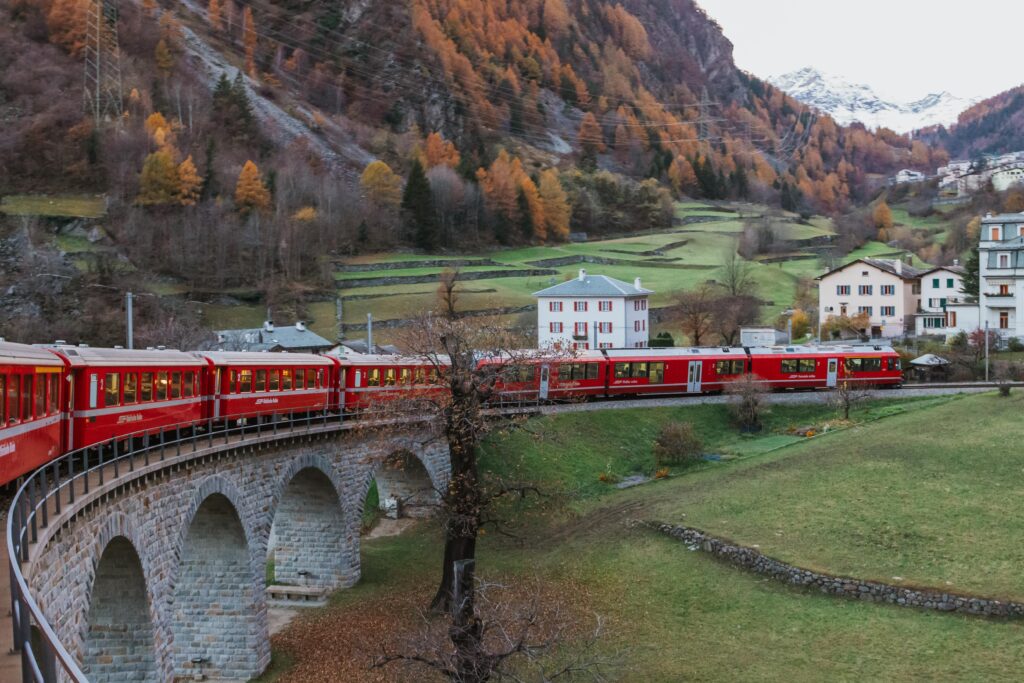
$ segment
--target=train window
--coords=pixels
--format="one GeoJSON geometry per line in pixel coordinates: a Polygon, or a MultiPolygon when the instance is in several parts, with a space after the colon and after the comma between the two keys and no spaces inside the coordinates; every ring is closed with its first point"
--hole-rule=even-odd
{"type": "Polygon", "coordinates": [[[169,379],[167,372],[157,372],[156,391],[156,400],[167,400],[169,379]]]}
{"type": "Polygon", "coordinates": [[[280,374],[278,370],[271,370],[269,373],[269,380],[268,387],[270,391],[278,391],[280,388],[280,374]]]}
{"type": "Polygon", "coordinates": [[[292,385],[293,371],[289,369],[283,369],[282,372],[282,390],[292,390],[292,385]]]}
{"type": "Polygon", "coordinates": [[[614,375],[616,379],[624,379],[630,377],[630,363],[616,363],[614,370],[614,375]]]}
{"type": "Polygon", "coordinates": [[[518,381],[522,383],[531,383],[535,381],[536,369],[534,365],[524,365],[518,367],[517,376],[518,381]]]}
{"type": "Polygon", "coordinates": [[[726,376],[742,374],[744,361],[740,360],[725,360],[715,362],[715,371],[718,376],[726,376]]]}
{"type": "Polygon", "coordinates": [[[252,391],[253,371],[248,369],[239,370],[239,376],[238,389],[239,393],[248,393],[252,391]]]}
{"type": "Polygon", "coordinates": [[[323,370],[310,370],[307,375],[307,388],[315,388],[323,385],[322,379],[323,377],[323,370]]]}
{"type": "Polygon", "coordinates": [[[634,378],[646,378],[648,374],[647,368],[648,364],[644,362],[640,362],[636,363],[631,363],[631,371],[630,375],[634,378]]]}
{"type": "Polygon", "coordinates": [[[399,383],[403,385],[411,384],[412,376],[412,372],[411,368],[401,368],[399,374],[399,383]]]}
{"type": "Polygon", "coordinates": [[[153,401],[153,373],[141,373],[140,390],[140,401],[145,402],[153,401]]]}
{"type": "Polygon", "coordinates": [[[171,372],[170,398],[175,399],[180,399],[182,394],[182,372],[171,372]]]}
{"type": "Polygon", "coordinates": [[[0,428],[3,428],[7,424],[6,407],[6,375],[0,375],[0,428]]]}
{"type": "Polygon", "coordinates": [[[305,369],[295,369],[295,385],[296,389],[300,389],[304,388],[305,384],[305,369]]]}
{"type": "Polygon", "coordinates": [[[648,380],[650,384],[660,384],[664,382],[664,362],[658,362],[656,363],[649,363],[648,380]]]}
{"type": "Polygon", "coordinates": [[[367,386],[380,386],[380,370],[377,368],[372,368],[367,371],[367,386]]]}
{"type": "Polygon", "coordinates": [[[599,375],[599,367],[597,363],[589,363],[585,365],[586,371],[586,379],[591,380],[598,379],[599,375]]]}
{"type": "Polygon", "coordinates": [[[798,365],[797,359],[783,359],[781,362],[781,373],[796,373],[798,365]]]}
{"type": "Polygon", "coordinates": [[[35,397],[35,414],[36,418],[44,416],[46,407],[46,391],[47,383],[44,376],[36,376],[35,397]]]}
{"type": "Polygon", "coordinates": [[[48,408],[48,414],[55,414],[59,412],[59,399],[60,377],[59,373],[54,373],[49,375],[48,408]]]}
{"type": "Polygon", "coordinates": [[[33,378],[30,376],[23,376],[21,396],[21,421],[27,421],[32,418],[31,411],[32,388],[33,378]]]}
{"type": "Polygon", "coordinates": [[[195,373],[190,371],[185,373],[184,378],[184,397],[193,397],[195,394],[195,373]]]}
{"type": "Polygon", "coordinates": [[[432,367],[428,369],[428,384],[439,384],[439,379],[438,370],[432,367]]]}
{"type": "Polygon", "coordinates": [[[394,386],[396,382],[396,372],[395,368],[388,368],[385,370],[384,385],[387,386],[394,386]]]}
{"type": "Polygon", "coordinates": [[[235,393],[239,392],[237,370],[230,370],[228,376],[228,383],[224,393],[235,393]]]}
{"type": "Polygon", "coordinates": [[[561,381],[567,381],[572,379],[572,368],[571,364],[563,364],[559,365],[558,372],[558,376],[561,381]]]}
{"type": "Polygon", "coordinates": [[[414,372],[414,378],[413,382],[416,384],[424,384],[426,381],[426,369],[421,367],[422,368],[416,368],[414,372]]]}
{"type": "Polygon", "coordinates": [[[901,370],[901,358],[889,358],[889,369],[894,370],[901,370]]]}
{"type": "Polygon", "coordinates": [[[256,370],[255,377],[255,391],[261,392],[266,390],[267,382],[266,383],[267,371],[265,370],[256,370]]]}
{"type": "Polygon", "coordinates": [[[17,422],[19,417],[18,412],[18,406],[20,377],[16,375],[12,375],[9,379],[7,387],[7,399],[6,403],[7,419],[7,424],[13,424],[17,422]]]}
{"type": "Polygon", "coordinates": [[[126,373],[124,377],[123,402],[126,404],[133,404],[137,402],[137,392],[138,376],[134,373],[126,373]]]}
{"type": "Polygon", "coordinates": [[[810,359],[806,358],[804,359],[799,359],[798,364],[798,371],[800,372],[809,373],[814,372],[816,367],[816,363],[815,359],[810,359]]]}
{"type": "Polygon", "coordinates": [[[104,379],[104,405],[108,407],[120,405],[120,377],[118,373],[106,373],[104,379]]]}

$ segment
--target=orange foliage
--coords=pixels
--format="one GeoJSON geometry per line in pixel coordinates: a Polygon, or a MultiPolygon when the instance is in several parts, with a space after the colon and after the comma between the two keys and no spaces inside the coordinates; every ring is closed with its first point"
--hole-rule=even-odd
{"type": "Polygon", "coordinates": [[[265,211],[270,208],[271,200],[269,192],[262,179],[258,167],[249,159],[244,165],[237,180],[235,195],[235,204],[238,209],[244,212],[248,212],[252,210],[265,211]]]}
{"type": "Polygon", "coordinates": [[[539,183],[539,194],[543,206],[547,238],[552,240],[565,241],[569,239],[571,209],[555,169],[547,169],[540,174],[539,183]]]}
{"type": "Polygon", "coordinates": [[[220,0],[209,0],[207,11],[207,16],[210,26],[215,32],[219,32],[223,30],[223,21],[220,0]]]}
{"type": "Polygon", "coordinates": [[[445,140],[438,132],[432,132],[426,137],[421,157],[421,162],[426,170],[439,165],[444,165],[453,168],[457,167],[460,161],[460,154],[452,142],[445,140]]]}
{"type": "Polygon", "coordinates": [[[90,0],[54,0],[47,17],[47,24],[50,42],[60,46],[76,58],[83,55],[86,44],[86,19],[90,0]]]}
{"type": "Polygon", "coordinates": [[[243,16],[243,42],[245,50],[245,54],[246,70],[251,77],[256,77],[255,55],[257,43],[257,34],[254,19],[251,8],[247,6],[244,11],[243,16]]]}

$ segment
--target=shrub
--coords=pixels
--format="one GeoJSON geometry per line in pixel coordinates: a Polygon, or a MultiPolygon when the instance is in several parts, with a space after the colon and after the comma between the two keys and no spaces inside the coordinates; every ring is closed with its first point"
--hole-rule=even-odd
{"type": "Polygon", "coordinates": [[[670,465],[678,465],[696,461],[701,457],[703,450],[702,442],[694,432],[692,425],[686,422],[671,422],[662,426],[654,443],[653,449],[656,461],[659,466],[670,465]]]}
{"type": "Polygon", "coordinates": [[[1007,347],[1009,351],[1014,352],[1019,352],[1024,351],[1024,343],[1019,338],[1015,337],[1010,337],[1007,342],[1007,347]]]}
{"type": "Polygon", "coordinates": [[[761,415],[767,411],[767,390],[761,382],[759,378],[753,375],[745,375],[726,384],[726,392],[729,396],[729,408],[742,432],[749,433],[761,431],[761,415]]]}
{"type": "Polygon", "coordinates": [[[669,468],[664,467],[657,470],[654,475],[654,479],[663,479],[668,478],[670,473],[669,468]]]}
{"type": "Polygon", "coordinates": [[[1003,382],[998,385],[999,395],[1002,397],[1006,397],[1010,396],[1011,392],[1011,385],[1007,383],[1003,382]]]}

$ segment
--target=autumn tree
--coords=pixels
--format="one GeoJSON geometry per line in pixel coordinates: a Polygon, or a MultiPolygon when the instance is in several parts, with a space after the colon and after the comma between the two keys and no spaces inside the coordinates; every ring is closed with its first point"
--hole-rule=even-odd
{"type": "Polygon", "coordinates": [[[179,180],[178,169],[175,164],[171,152],[166,149],[160,149],[146,156],[140,178],[139,192],[136,198],[136,203],[143,206],[157,206],[166,205],[178,202],[179,192],[179,180]]]}
{"type": "Polygon", "coordinates": [[[178,165],[177,170],[178,183],[177,196],[179,203],[185,206],[193,206],[198,202],[203,186],[203,179],[199,174],[193,161],[190,155],[178,165]]]}
{"type": "Polygon", "coordinates": [[[523,235],[528,239],[532,239],[542,242],[547,239],[547,224],[543,204],[537,187],[530,177],[522,177],[519,187],[519,195],[521,202],[519,207],[521,220],[525,220],[528,215],[530,233],[523,235]]]}
{"type": "Polygon", "coordinates": [[[167,45],[167,42],[161,38],[157,43],[155,47],[154,54],[155,61],[158,70],[163,77],[167,78],[173,70],[175,65],[175,59],[167,45]]]}
{"type": "Polygon", "coordinates": [[[211,28],[216,32],[222,31],[224,27],[220,0],[209,0],[207,11],[207,17],[211,28]]]}
{"type": "Polygon", "coordinates": [[[255,58],[257,43],[257,34],[253,15],[251,7],[246,6],[243,15],[243,43],[245,51],[245,57],[246,71],[251,77],[255,78],[257,73],[256,68],[255,58]]]}
{"type": "Polygon", "coordinates": [[[254,162],[247,160],[240,173],[236,184],[235,195],[235,206],[245,214],[253,210],[262,212],[268,210],[271,204],[270,194],[261,176],[258,168],[254,162]]]}
{"type": "Polygon", "coordinates": [[[597,155],[605,150],[605,145],[601,128],[593,113],[587,111],[582,120],[576,137],[581,150],[580,163],[581,168],[592,170],[596,167],[597,155]]]}
{"type": "Polygon", "coordinates": [[[431,250],[437,246],[438,236],[438,226],[432,200],[431,188],[419,159],[414,157],[401,201],[401,206],[404,217],[411,230],[414,241],[420,249],[431,250]]]}
{"type": "Polygon", "coordinates": [[[395,208],[402,203],[402,180],[384,161],[376,160],[367,165],[360,178],[360,187],[369,200],[382,207],[395,208]]]}
{"type": "Polygon", "coordinates": [[[1007,195],[1003,203],[1003,210],[1008,213],[1015,213],[1024,212],[1024,193],[1020,190],[1012,190],[1007,195]]]}
{"type": "Polygon", "coordinates": [[[559,179],[557,170],[552,168],[541,172],[539,179],[539,194],[546,225],[546,235],[549,240],[558,241],[565,241],[569,239],[571,211],[566,194],[559,179]]]}
{"type": "Polygon", "coordinates": [[[872,220],[874,227],[877,232],[877,240],[888,243],[893,225],[893,219],[891,210],[886,201],[882,198],[876,204],[872,211],[872,220]]]}
{"type": "Polygon", "coordinates": [[[81,57],[85,51],[86,43],[86,30],[87,16],[90,0],[54,0],[47,15],[46,20],[50,42],[59,46],[76,58],[81,57]]]}
{"type": "Polygon", "coordinates": [[[458,168],[460,160],[460,154],[452,142],[446,140],[437,132],[432,132],[427,137],[424,143],[420,161],[425,169],[428,170],[436,166],[443,165],[453,168],[458,168]]]}
{"type": "Polygon", "coordinates": [[[668,170],[668,177],[673,190],[677,196],[691,193],[696,189],[697,183],[697,178],[692,165],[688,160],[678,155],[673,161],[668,170]]]}

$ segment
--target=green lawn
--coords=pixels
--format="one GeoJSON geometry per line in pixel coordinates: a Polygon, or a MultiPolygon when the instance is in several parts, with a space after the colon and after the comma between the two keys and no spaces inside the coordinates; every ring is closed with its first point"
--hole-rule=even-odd
{"type": "Polygon", "coordinates": [[[0,212],[10,215],[96,218],[102,217],[106,212],[106,203],[104,197],[91,195],[7,195],[0,200],[0,212]]]}
{"type": "MultiPolygon", "coordinates": [[[[567,501],[570,509],[538,521],[518,541],[487,534],[478,545],[478,575],[528,586],[538,579],[587,615],[597,613],[607,621],[597,651],[620,662],[610,680],[676,683],[683,680],[774,681],[831,681],[1014,680],[1024,663],[1024,624],[842,600],[785,586],[742,571],[651,531],[626,529],[630,518],[658,518],[702,527],[746,543],[759,543],[763,551],[809,566],[892,579],[898,573],[906,579],[997,595],[1021,586],[1020,522],[1015,521],[1024,457],[1012,447],[1024,434],[1018,418],[1024,399],[987,396],[883,401],[860,407],[853,415],[858,427],[800,441],[786,434],[788,426],[824,425],[834,415],[822,406],[775,406],[762,436],[740,437],[731,429],[722,406],[629,410],[544,417],[488,438],[482,469],[510,476],[531,475],[555,501],[567,501]],[[661,422],[683,418],[695,424],[710,449],[738,457],[678,472],[672,478],[621,492],[597,481],[600,471],[650,472],[650,441],[661,422]],[[796,444],[773,450],[763,447],[782,437],[796,444]],[[971,430],[963,429],[964,416],[971,416],[971,430]]],[[[441,559],[440,528],[430,522],[405,535],[362,541],[362,580],[355,587],[335,593],[328,608],[310,612],[275,640],[275,661],[284,662],[284,680],[306,680],[332,653],[312,646],[304,655],[305,633],[328,632],[359,619],[369,627],[367,662],[375,642],[395,641],[403,627],[372,616],[375,605],[393,607],[396,595],[428,595],[441,559]]],[[[405,604],[397,623],[415,623],[418,603],[405,604]]]]}

